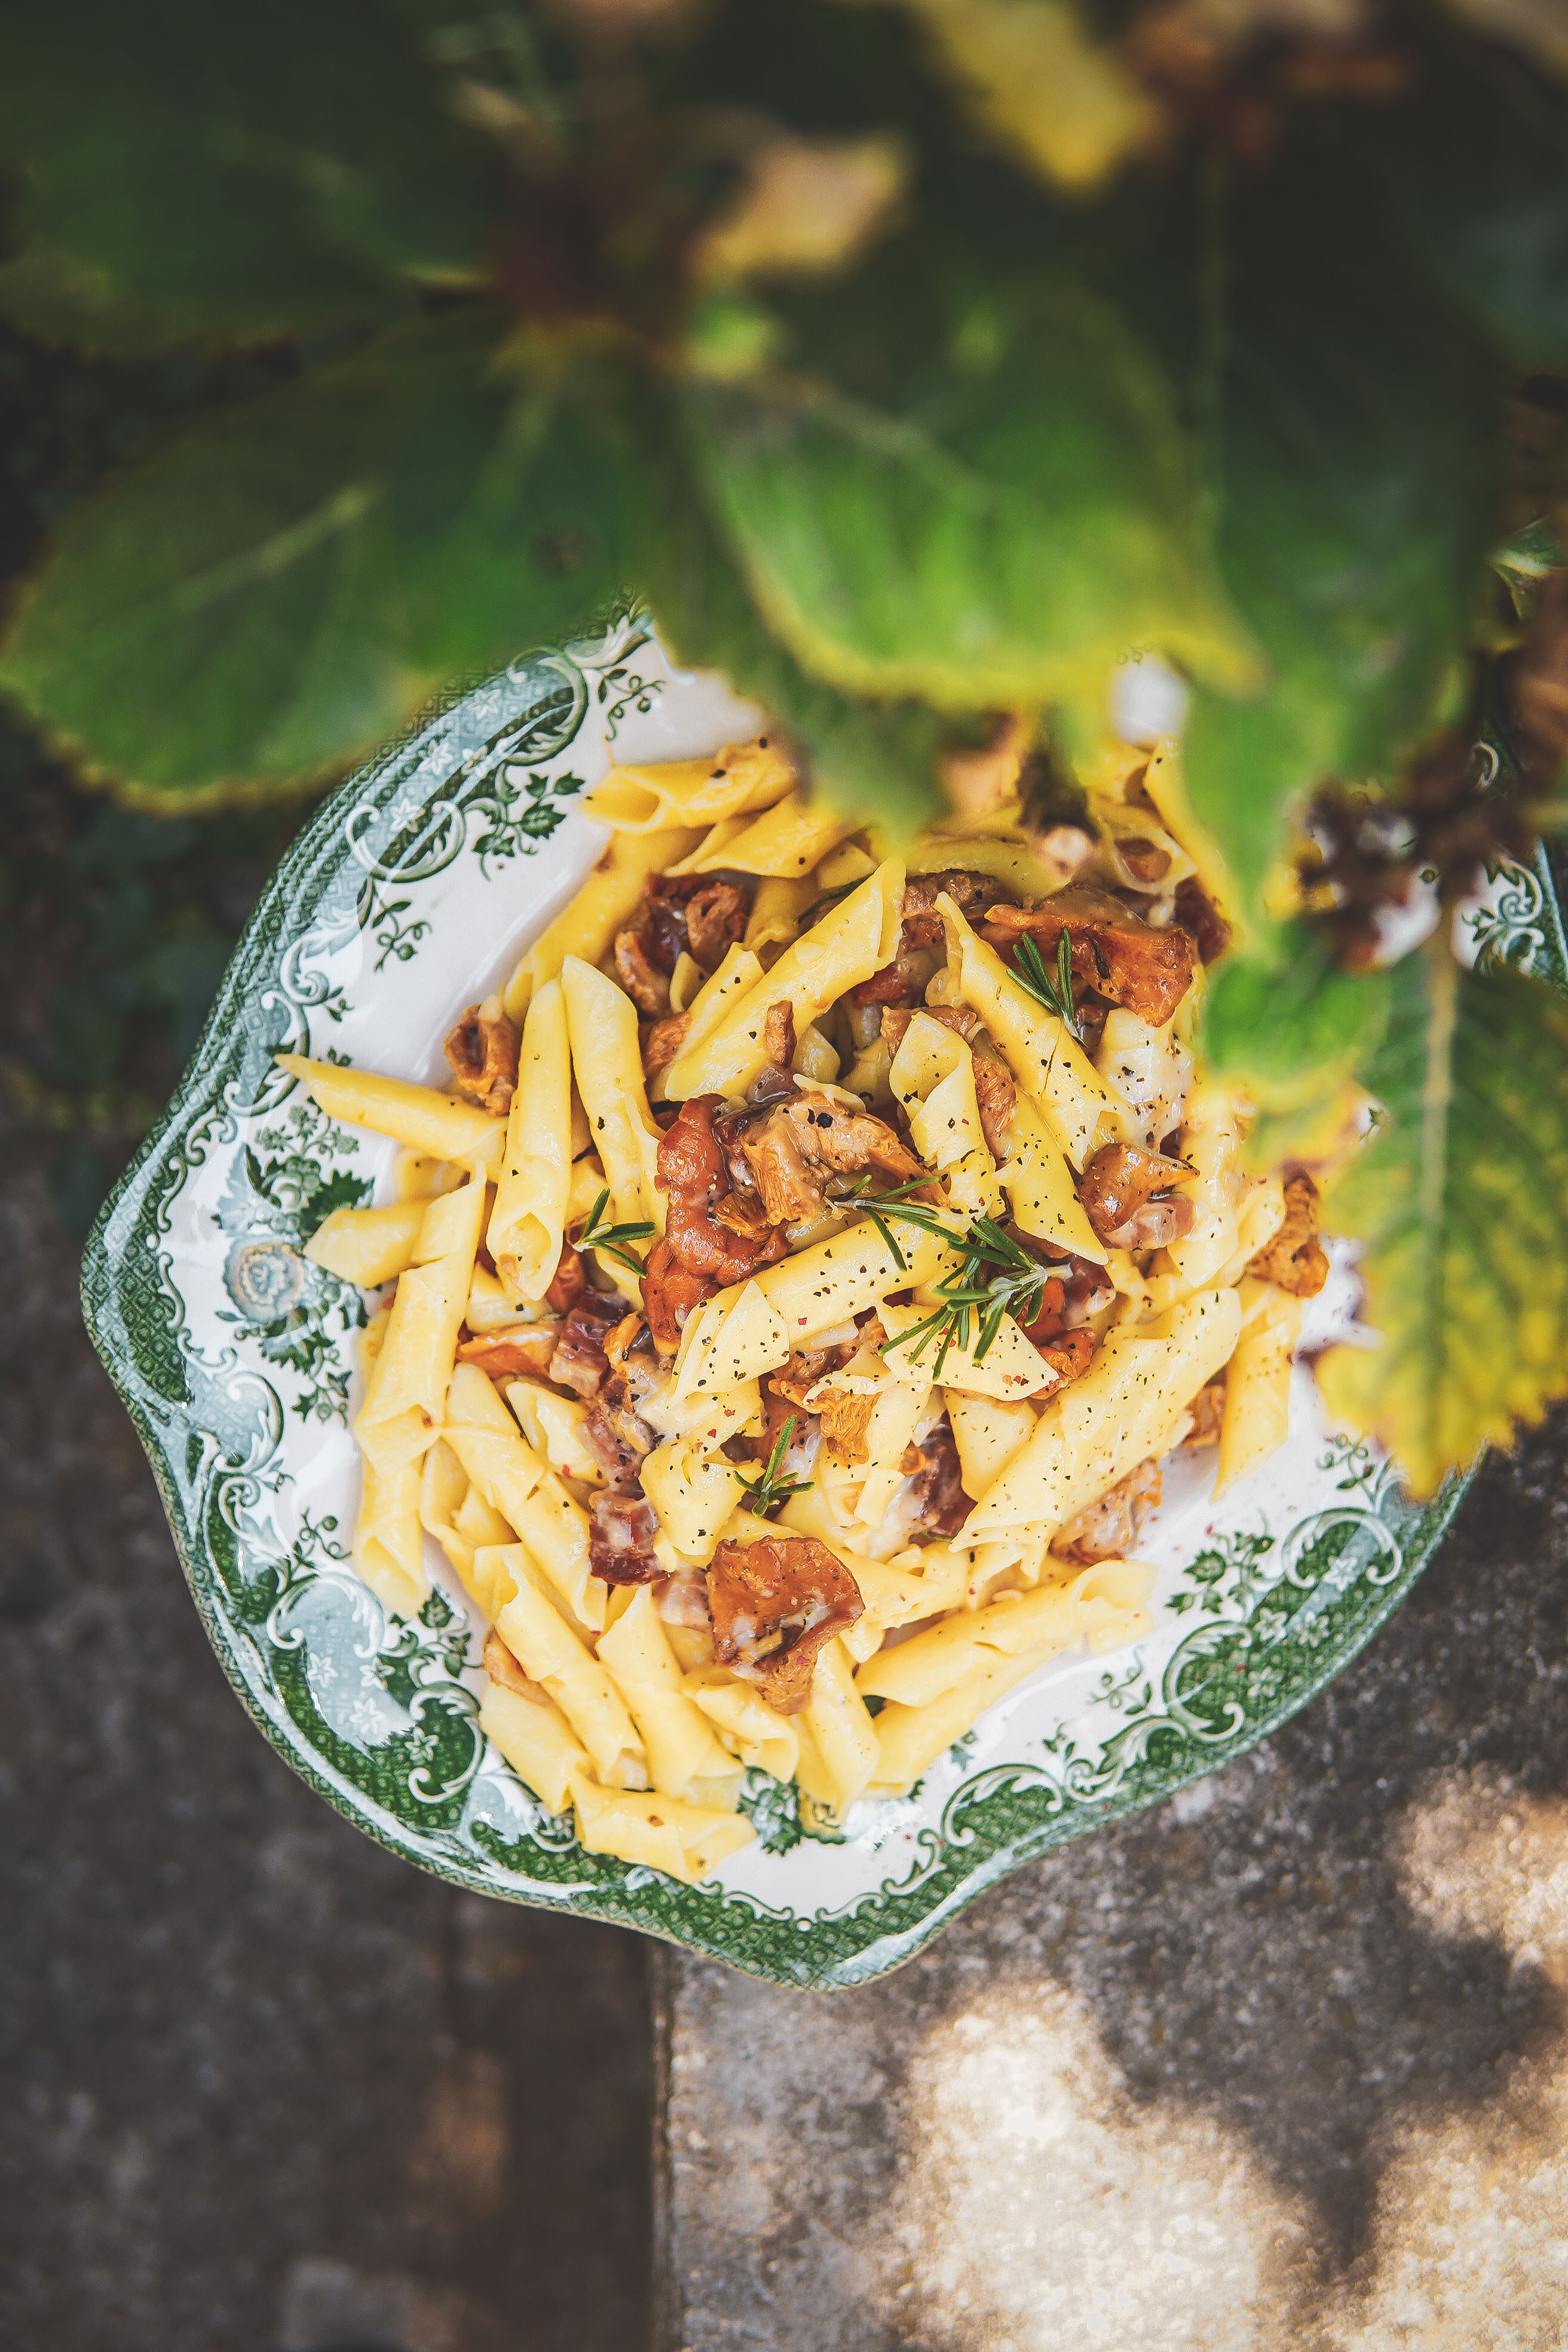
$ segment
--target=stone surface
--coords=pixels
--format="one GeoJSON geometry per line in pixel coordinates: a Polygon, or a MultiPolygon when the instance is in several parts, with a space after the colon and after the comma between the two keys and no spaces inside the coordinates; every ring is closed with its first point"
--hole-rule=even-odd
{"type": "Polygon", "coordinates": [[[1512,1462],[1488,1465],[1436,1562],[1361,1661],[1264,1748],[1159,1808],[1047,1857],[991,1893],[903,1972],[853,1993],[797,1996],[673,1956],[656,1963],[661,2074],[659,2352],[1087,2352],[1103,2345],[1172,2352],[1542,2352],[1568,2342],[1568,1423],[1561,1413],[1512,1462]]]}
{"type": "Polygon", "coordinates": [[[649,2232],[647,2148],[651,2100],[643,1948],[633,1936],[459,1895],[382,1852],[299,1782],[255,1731],[229,1691],[190,1603],[141,1448],[80,1329],[73,1254],[47,1204],[34,1157],[14,1142],[0,1201],[0,1288],[7,1317],[0,1413],[0,2345],[26,2352],[603,2352],[646,2341],[649,2232]]]}

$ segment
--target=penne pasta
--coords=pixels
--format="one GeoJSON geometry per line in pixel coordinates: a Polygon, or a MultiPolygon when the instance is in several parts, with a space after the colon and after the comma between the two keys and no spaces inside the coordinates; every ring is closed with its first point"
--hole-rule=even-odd
{"type": "Polygon", "coordinates": [[[572,1788],[579,1838],[587,1852],[613,1855],[631,1864],[656,1869],[684,1883],[694,1885],[708,1877],[726,1856],[752,1842],[756,1834],[751,1823],[738,1814],[689,1805],[654,1791],[645,1795],[605,1790],[580,1772],[573,1774],[572,1788]]]}
{"type": "Polygon", "coordinates": [[[977,1012],[1021,1087],[1037,1102],[1050,1132],[1076,1171],[1081,1170],[1103,1142],[1133,1139],[1131,1117],[1125,1100],[1108,1087],[1062,1022],[1032,997],[1005,966],[996,952],[975,934],[952,899],[944,896],[938,901],[947,929],[950,967],[960,1000],[977,1012]]]}
{"type": "Polygon", "coordinates": [[[1154,1573],[1140,1564],[1117,1561],[1087,1567],[1064,1584],[1040,1586],[1026,1593],[1011,1593],[973,1612],[960,1612],[890,1650],[881,1651],[858,1670],[855,1685],[863,1696],[878,1696],[913,1707],[924,1706],[987,1665],[992,1652],[1038,1658],[1097,1642],[1131,1640],[1151,1628],[1145,1605],[1154,1573]]]}
{"type": "Polygon", "coordinates": [[[587,1771],[591,1759],[563,1715],[553,1704],[542,1705],[536,1700],[492,1682],[488,1685],[479,1710],[479,1726],[521,1778],[551,1813],[563,1814],[572,1804],[572,1775],[587,1771]]]}
{"type": "Polygon", "coordinates": [[[730,839],[703,850],[694,862],[692,870],[701,873],[724,869],[764,877],[798,879],[808,873],[855,828],[853,822],[808,801],[800,790],[794,790],[730,839]]]}
{"type": "Polygon", "coordinates": [[[1288,1432],[1291,1373],[1301,1325],[1302,1300],[1268,1285],[1249,1280],[1241,1284],[1240,1303],[1245,1320],[1227,1368],[1221,1425],[1216,1495],[1252,1473],[1280,1446],[1288,1432]]]}
{"type": "Polygon", "coordinates": [[[710,1717],[689,1693],[658,1614],[651,1591],[645,1587],[635,1592],[619,1620],[599,1639],[598,1656],[610,1671],[642,1738],[653,1788],[695,1805],[733,1812],[744,1769],[721,1745],[710,1717]]]}
{"type": "Polygon", "coordinates": [[[641,1740],[613,1679],[560,1612],[550,1586],[531,1559],[525,1544],[505,1547],[505,1565],[516,1589],[498,1612],[495,1630],[529,1678],[542,1685],[557,1706],[592,1760],[601,1782],[611,1787],[645,1788],[647,1784],[647,1759],[641,1740]]]}
{"type": "Polygon", "coordinates": [[[428,1595],[429,1586],[423,1560],[422,1533],[418,1512],[420,1473],[418,1462],[411,1457],[380,1472],[368,1459],[363,1463],[361,1502],[350,1550],[355,1571],[391,1615],[402,1618],[416,1615],[428,1595]]]}
{"type": "Polygon", "coordinates": [[[443,1435],[484,1500],[502,1516],[536,1559],[576,1622],[595,1632],[605,1623],[606,1587],[591,1570],[587,1514],[527,1442],[486,1376],[469,1365],[458,1366],[451,1385],[443,1435]]]}
{"type": "Polygon", "coordinates": [[[654,1181],[659,1131],[649,1112],[644,1084],[636,1009],[616,984],[576,957],[566,958],[561,978],[570,1038],[573,1068],[587,1117],[593,1146],[603,1165],[616,1222],[646,1222],[663,1231],[666,1199],[654,1181]]]}
{"type": "Polygon", "coordinates": [[[984,1664],[931,1704],[920,1707],[889,1702],[875,1718],[878,1757],[868,1792],[874,1796],[904,1796],[948,1748],[973,1728],[982,1715],[1054,1654],[1049,1645],[1016,1655],[991,1651],[984,1664]]]}
{"type": "Polygon", "coordinates": [[[486,1241],[500,1280],[508,1295],[532,1302],[542,1298],[558,1268],[573,1190],[572,1127],[572,1066],[565,999],[559,978],[543,982],[529,1005],[521,1034],[518,1078],[510,1110],[506,1141],[486,1241]]]}
{"type": "Polygon", "coordinates": [[[583,799],[584,814],[626,835],[645,835],[655,828],[713,823],[770,807],[795,788],[795,768],[782,742],[763,736],[746,743],[728,745],[706,758],[668,763],[613,768],[583,799]]]}
{"type": "Polygon", "coordinates": [[[486,1188],[477,1178],[458,1192],[439,1196],[426,1204],[413,1265],[400,1278],[385,1333],[369,1377],[353,1432],[366,1460],[383,1475],[419,1458],[440,1430],[478,1246],[486,1188]]]}
{"type": "Polygon", "coordinates": [[[373,1289],[400,1276],[413,1262],[426,1203],[424,1199],[410,1199],[381,1207],[335,1210],[321,1225],[306,1246],[305,1256],[342,1278],[373,1289]]]}
{"type": "Polygon", "coordinates": [[[458,1101],[432,1088],[292,1054],[276,1055],[277,1064],[303,1084],[321,1108],[335,1119],[389,1137],[416,1153],[438,1160],[481,1161],[491,1177],[499,1171],[505,1133],[504,1123],[469,1103],[458,1101]]]}

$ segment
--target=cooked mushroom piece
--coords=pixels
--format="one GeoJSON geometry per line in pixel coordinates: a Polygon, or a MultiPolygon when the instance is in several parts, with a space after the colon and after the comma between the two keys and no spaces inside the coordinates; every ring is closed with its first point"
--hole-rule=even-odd
{"type": "Polygon", "coordinates": [[[1191,1230],[1194,1212],[1187,1197],[1172,1193],[1170,1187],[1191,1181],[1195,1172],[1187,1163],[1132,1144],[1107,1145],[1089,1160],[1079,1182],[1079,1194],[1098,1237],[1110,1247],[1147,1248],[1160,1246],[1191,1230]]]}
{"type": "Polygon", "coordinates": [[[548,1378],[586,1400],[596,1396],[610,1369],[605,1345],[610,1331],[625,1318],[625,1301],[587,1291],[572,1307],[564,1320],[550,1363],[548,1378]]]}
{"type": "Polygon", "coordinates": [[[1158,1463],[1151,1459],[1140,1464],[1097,1501],[1060,1528],[1052,1540],[1052,1551],[1087,1565],[1104,1559],[1124,1559],[1138,1540],[1145,1522],[1160,1503],[1163,1485],[1158,1463]]]}
{"type": "Polygon", "coordinates": [[[503,1011],[500,996],[492,995],[480,1003],[469,1006],[445,1041],[444,1050],[457,1091],[495,1116],[503,1117],[509,1112],[517,1080],[520,1046],[519,1033],[503,1011]]]}
{"type": "Polygon", "coordinates": [[[1249,1263],[1247,1272],[1295,1296],[1306,1298],[1319,1294],[1327,1279],[1331,1265],[1319,1240],[1319,1192],[1310,1176],[1300,1171],[1285,1183],[1286,1220],[1266,1246],[1249,1263]]]}
{"type": "Polygon", "coordinates": [[[742,1150],[769,1217],[780,1225],[819,1215],[829,1179],[870,1171],[886,1177],[896,1184],[923,1179],[928,1171],[888,1124],[869,1113],[857,1111],[827,1096],[811,1093],[777,1107],[743,1139],[742,1150]]]}
{"type": "Polygon", "coordinates": [[[1178,923],[1155,930],[1110,891],[1091,882],[1076,881],[1030,909],[994,906],[985,919],[984,937],[1011,963],[1021,938],[1033,937],[1047,966],[1054,967],[1058,938],[1065,929],[1068,935],[1074,991],[1089,992],[1133,1012],[1157,1028],[1171,1017],[1191,982],[1198,953],[1193,936],[1178,923]]]}
{"type": "Polygon", "coordinates": [[[474,1365],[491,1378],[549,1377],[551,1362],[558,1341],[560,1327],[552,1322],[539,1322],[463,1338],[457,1349],[457,1361],[474,1365]]]}
{"type": "Polygon", "coordinates": [[[720,1544],[706,1575],[717,1661],[756,1685],[773,1707],[784,1714],[799,1712],[809,1701],[816,1658],[826,1642],[853,1624],[863,1612],[863,1601],[854,1579],[834,1554],[816,1538],[770,1537],[748,1543],[728,1538],[720,1544]]]}

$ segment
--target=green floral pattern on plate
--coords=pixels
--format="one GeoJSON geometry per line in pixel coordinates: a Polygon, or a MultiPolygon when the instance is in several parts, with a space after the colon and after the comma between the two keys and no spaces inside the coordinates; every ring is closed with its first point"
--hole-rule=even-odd
{"type": "MultiPolygon", "coordinates": [[[[89,1330],[148,1450],[191,1590],[219,1658],[251,1717],[294,1768],[352,1821],[408,1860],[478,1892],[621,1922],[785,1984],[844,1987],[906,1960],[988,1884],[1048,1848],[1160,1799],[1253,1745],[1318,1691],[1374,1633],[1429,1558],[1459,1495],[1458,1480],[1424,1511],[1405,1503],[1385,1462],[1324,1428],[1309,1375],[1299,1372],[1290,1443],[1275,1464],[1211,1512],[1201,1470],[1178,1466],[1147,1553],[1160,1569],[1153,1633],[1125,1654],[1044,1669],[938,1763],[910,1799],[859,1807],[837,1841],[805,1834],[790,1792],[752,1773],[742,1799],[759,1840],[698,1890],[581,1849],[569,1821],[547,1815],[478,1729],[478,1626],[442,1565],[417,1622],[390,1622],[347,1564],[358,1470],[347,1425],[364,1297],[304,1259],[301,1245],[331,1209],[371,1199],[390,1171],[392,1148],[329,1121],[274,1065],[275,1054],[300,1050],[428,1080],[440,1073],[439,1039],[461,1006],[495,982],[592,866],[605,838],[574,805],[610,757],[689,757],[745,730],[746,715],[713,681],[672,673],[645,628],[626,620],[596,641],[533,656],[442,702],[320,811],[286,859],[247,928],[181,1089],[104,1211],[86,1252],[83,1293],[89,1330]]],[[[1560,904],[1545,860],[1500,874],[1463,919],[1475,948],[1568,982],[1560,904]]],[[[1317,1307],[1319,1335],[1345,1324],[1352,1286],[1342,1274],[1317,1307]]]]}

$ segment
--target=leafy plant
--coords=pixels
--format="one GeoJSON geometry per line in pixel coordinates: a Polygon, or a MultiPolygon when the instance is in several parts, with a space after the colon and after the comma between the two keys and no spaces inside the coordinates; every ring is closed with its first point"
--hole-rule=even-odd
{"type": "Polygon", "coordinates": [[[1568,57],[1552,11],[1488,0],[1351,0],[1328,32],[1253,0],[1216,12],[1178,0],[552,0],[464,18],[428,0],[283,0],[264,16],[165,0],[118,14],[63,0],[0,26],[1,318],[45,344],[142,362],[184,348],[233,381],[61,517],[0,639],[0,684],[77,772],[163,812],[279,794],[341,772],[440,686],[641,601],[679,660],[721,669],[804,746],[818,789],[897,835],[934,811],[943,744],[1014,713],[1033,748],[1024,782],[1058,807],[1103,734],[1110,679],[1129,654],[1157,654],[1188,683],[1184,786],[1244,949],[1209,992],[1209,1047],[1258,1102],[1258,1144],[1325,1167],[1354,1106],[1373,1097],[1384,1129],[1331,1196],[1335,1217],[1363,1237],[1382,1370],[1324,1367],[1337,1410],[1389,1437],[1421,1486],[1568,1383],[1568,1296],[1555,1272],[1523,1287],[1526,1256],[1564,1249],[1534,1171],[1560,1171],[1563,1021],[1542,989],[1490,967],[1462,974],[1436,944],[1385,971],[1390,908],[1447,916],[1484,865],[1525,852],[1557,792],[1568,721],[1563,424],[1568,364],[1568,57]]]}

